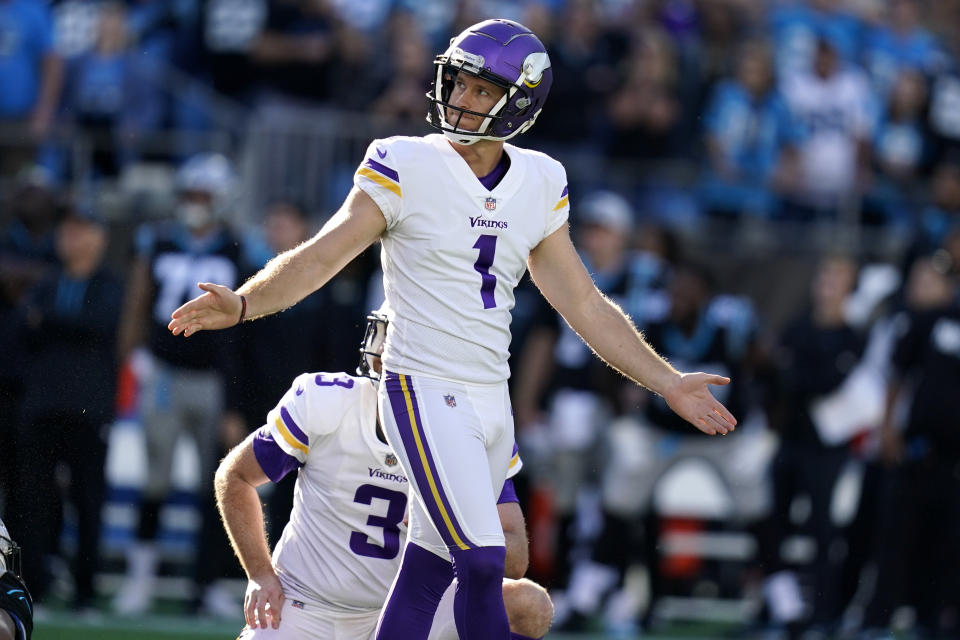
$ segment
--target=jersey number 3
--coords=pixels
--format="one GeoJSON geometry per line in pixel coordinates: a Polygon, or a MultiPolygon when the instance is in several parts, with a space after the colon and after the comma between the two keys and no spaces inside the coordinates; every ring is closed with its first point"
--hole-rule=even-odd
{"type": "Polygon", "coordinates": [[[378,515],[370,515],[367,520],[367,526],[383,529],[383,546],[371,542],[369,536],[357,531],[353,531],[350,538],[350,549],[356,554],[360,556],[384,559],[393,559],[398,555],[400,548],[399,525],[405,516],[407,499],[406,494],[375,485],[364,484],[358,487],[353,502],[370,505],[375,498],[387,501],[388,505],[386,514],[382,516],[378,515]]]}
{"type": "Polygon", "coordinates": [[[494,294],[496,283],[496,276],[488,272],[494,261],[496,247],[497,235],[480,235],[473,248],[479,250],[479,255],[477,260],[474,265],[474,269],[481,275],[481,297],[484,309],[494,308],[496,305],[494,294]]]}

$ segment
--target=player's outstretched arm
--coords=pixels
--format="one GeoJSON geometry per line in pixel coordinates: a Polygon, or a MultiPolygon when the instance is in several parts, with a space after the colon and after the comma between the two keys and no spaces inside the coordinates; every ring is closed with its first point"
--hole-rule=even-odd
{"type": "Polygon", "coordinates": [[[542,241],[531,253],[528,264],[531,275],[545,297],[599,357],[632,380],[663,396],[672,410],[706,434],[725,434],[736,426],[736,421],[730,412],[712,396],[707,385],[726,385],[729,378],[701,373],[680,373],[654,352],[621,309],[597,289],[576,252],[565,227],[561,227],[542,241]]]}
{"type": "Polygon", "coordinates": [[[241,294],[246,298],[245,320],[269,315],[288,308],[322,286],[382,234],[386,227],[386,221],[377,204],[364,191],[354,188],[338,211],[312,239],[291,250],[278,255],[235,292],[225,287],[208,283],[198,285],[205,293],[188,302],[173,312],[168,328],[176,335],[190,336],[198,331],[220,329],[231,327],[239,322],[242,309],[241,294]]]}
{"type": "Polygon", "coordinates": [[[248,581],[244,604],[245,622],[251,627],[267,628],[268,621],[274,629],[279,628],[284,597],[281,584],[272,566],[270,552],[265,530],[263,511],[256,488],[269,481],[256,459],[253,449],[253,439],[256,434],[252,434],[232,450],[221,463],[215,475],[215,489],[217,505],[234,550],[246,573],[248,581]]]}

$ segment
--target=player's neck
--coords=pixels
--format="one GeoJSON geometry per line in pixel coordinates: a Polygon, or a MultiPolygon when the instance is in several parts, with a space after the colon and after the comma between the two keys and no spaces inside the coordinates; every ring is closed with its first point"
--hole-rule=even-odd
{"type": "Polygon", "coordinates": [[[478,178],[488,175],[497,165],[503,152],[503,141],[481,140],[471,145],[462,145],[451,142],[452,147],[466,162],[472,171],[478,178]]]}

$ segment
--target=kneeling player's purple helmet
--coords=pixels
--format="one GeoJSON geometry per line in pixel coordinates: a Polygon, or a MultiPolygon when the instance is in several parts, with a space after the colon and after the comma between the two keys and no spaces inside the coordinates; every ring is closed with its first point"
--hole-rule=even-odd
{"type": "Polygon", "coordinates": [[[449,48],[435,59],[436,78],[427,97],[431,103],[427,118],[431,126],[442,131],[451,140],[460,144],[471,144],[479,140],[506,140],[530,128],[543,107],[552,82],[552,72],[549,58],[544,46],[534,33],[519,23],[502,19],[492,19],[471,26],[451,41],[449,48]],[[458,73],[467,73],[506,89],[503,97],[488,113],[479,113],[458,108],[448,103],[458,73]],[[464,113],[485,118],[476,132],[457,127],[464,113]],[[452,125],[446,118],[446,109],[460,113],[452,125]]]}

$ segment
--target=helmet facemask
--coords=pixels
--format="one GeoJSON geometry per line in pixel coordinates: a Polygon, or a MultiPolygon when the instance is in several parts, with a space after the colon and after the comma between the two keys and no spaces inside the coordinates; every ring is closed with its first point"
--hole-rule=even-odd
{"type": "Polygon", "coordinates": [[[10,571],[19,578],[21,575],[21,549],[10,537],[1,520],[0,523],[0,576],[6,571],[10,571]]]}
{"type": "Polygon", "coordinates": [[[364,339],[360,346],[361,360],[357,370],[359,376],[366,377],[376,382],[380,381],[380,374],[381,370],[379,361],[384,347],[388,322],[387,316],[379,312],[371,312],[367,317],[367,324],[364,339]]]}
{"type": "Polygon", "coordinates": [[[526,128],[519,128],[506,137],[501,137],[490,134],[495,124],[503,119],[508,106],[512,102],[524,107],[511,115],[521,115],[531,101],[522,89],[489,72],[472,67],[465,62],[446,62],[447,56],[438,56],[435,64],[437,73],[434,88],[426,95],[431,103],[427,119],[430,124],[439,129],[456,142],[467,145],[472,144],[479,140],[504,140],[522,132],[526,128]],[[459,74],[467,74],[489,82],[504,90],[504,94],[491,108],[489,112],[479,112],[461,108],[449,102],[459,74]],[[463,115],[472,115],[482,119],[480,126],[475,130],[461,128],[460,123],[463,115]],[[448,109],[457,114],[452,122],[447,120],[448,109]],[[439,97],[434,96],[436,86],[440,87],[439,97]],[[517,92],[524,93],[514,102],[517,92]]]}

